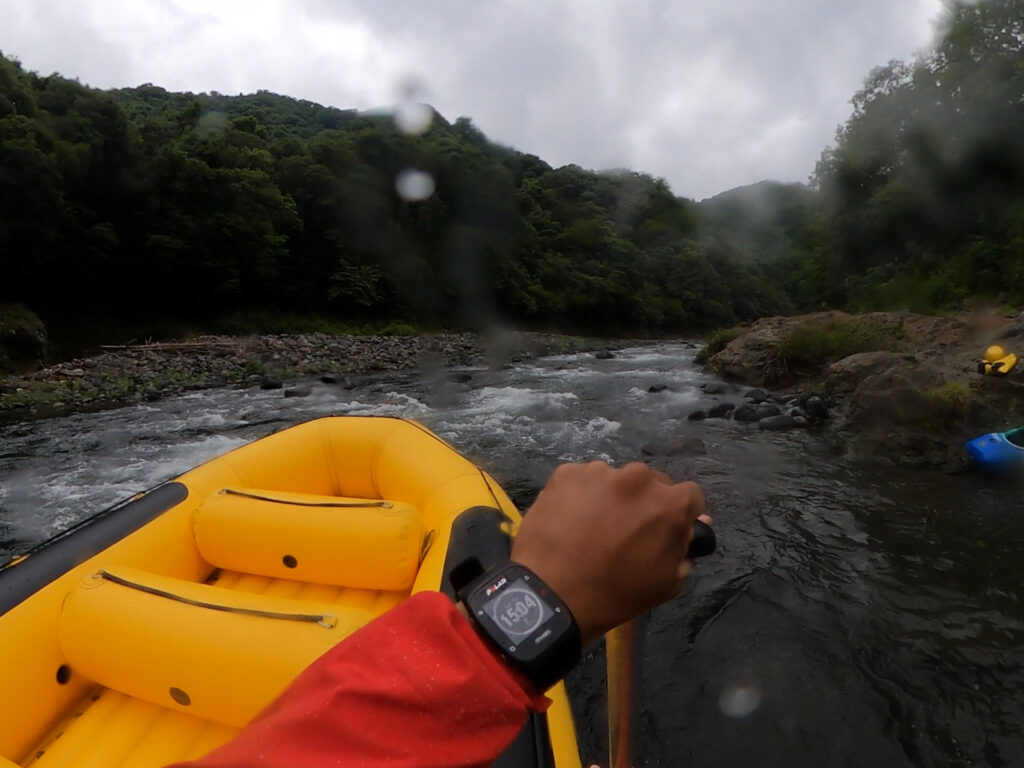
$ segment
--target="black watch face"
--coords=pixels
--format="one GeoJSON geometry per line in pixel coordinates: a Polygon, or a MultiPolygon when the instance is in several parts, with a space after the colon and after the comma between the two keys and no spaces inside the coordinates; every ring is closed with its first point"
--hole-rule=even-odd
{"type": "Polygon", "coordinates": [[[517,645],[534,633],[549,619],[555,614],[553,610],[528,583],[525,578],[518,578],[493,594],[481,607],[512,645],[517,645]]]}
{"type": "Polygon", "coordinates": [[[467,606],[490,637],[512,658],[522,662],[529,662],[540,657],[552,646],[558,643],[573,625],[571,614],[558,597],[527,569],[511,563],[487,582],[473,590],[467,601],[467,606]]]}

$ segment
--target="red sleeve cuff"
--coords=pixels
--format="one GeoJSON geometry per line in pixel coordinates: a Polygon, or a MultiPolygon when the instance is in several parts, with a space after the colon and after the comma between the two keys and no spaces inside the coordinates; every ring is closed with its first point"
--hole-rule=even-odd
{"type": "Polygon", "coordinates": [[[523,727],[530,711],[543,712],[551,702],[508,666],[445,595],[434,592],[417,593],[333,647],[311,665],[273,703],[230,742],[189,767],[193,768],[322,767],[343,765],[353,768],[420,768],[425,764],[468,768],[489,765],[523,727]]]}

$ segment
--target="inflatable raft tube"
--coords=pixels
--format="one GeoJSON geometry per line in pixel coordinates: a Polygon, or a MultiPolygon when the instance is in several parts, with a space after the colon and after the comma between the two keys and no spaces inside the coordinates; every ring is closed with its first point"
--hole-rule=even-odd
{"type": "MultiPolygon", "coordinates": [[[[91,518],[11,562],[0,570],[0,677],[7,693],[0,701],[0,767],[153,768],[198,757],[227,741],[317,656],[363,624],[419,590],[451,591],[448,570],[471,554],[488,567],[506,560],[519,512],[493,479],[420,424],[395,418],[331,417],[295,426],[232,451],[91,518]]],[[[547,694],[554,702],[546,714],[534,716],[496,765],[580,768],[576,735],[564,687],[559,683],[547,694]]]]}

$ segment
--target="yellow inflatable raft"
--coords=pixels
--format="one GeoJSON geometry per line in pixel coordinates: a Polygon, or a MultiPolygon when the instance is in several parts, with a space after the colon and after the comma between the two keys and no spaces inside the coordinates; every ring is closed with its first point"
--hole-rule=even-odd
{"type": "MultiPolygon", "coordinates": [[[[232,737],[318,655],[375,616],[419,590],[451,590],[447,570],[471,553],[489,566],[505,559],[518,511],[493,479],[419,424],[394,418],[334,417],[302,424],[244,446],[90,519],[0,570],[0,676],[6,693],[0,700],[0,767],[153,768],[202,755],[232,737]]],[[[549,694],[555,702],[546,715],[535,717],[496,765],[580,767],[578,748],[565,690],[560,683],[549,694]]]]}

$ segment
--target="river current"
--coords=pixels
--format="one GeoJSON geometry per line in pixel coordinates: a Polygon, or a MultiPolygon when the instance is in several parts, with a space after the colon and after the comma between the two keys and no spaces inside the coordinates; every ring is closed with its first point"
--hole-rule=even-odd
{"type": "MultiPolygon", "coordinates": [[[[494,475],[523,509],[559,462],[600,459],[619,463],[642,457],[674,477],[702,482],[718,536],[719,551],[697,563],[682,595],[648,615],[638,722],[641,766],[1024,766],[1024,608],[1021,604],[1024,544],[1024,488],[971,475],[954,476],[852,465],[834,455],[813,432],[773,433],[725,420],[687,421],[687,414],[711,402],[699,387],[711,379],[693,364],[693,345],[664,344],[620,350],[611,361],[584,354],[539,359],[503,368],[387,375],[360,380],[348,388],[314,382],[309,398],[283,398],[281,391],[213,390],[102,412],[0,426],[0,563],[92,513],[235,447],[299,421],[331,414],[392,414],[420,420],[494,475]]],[[[598,644],[569,679],[585,758],[607,764],[603,648],[598,644]]]]}

